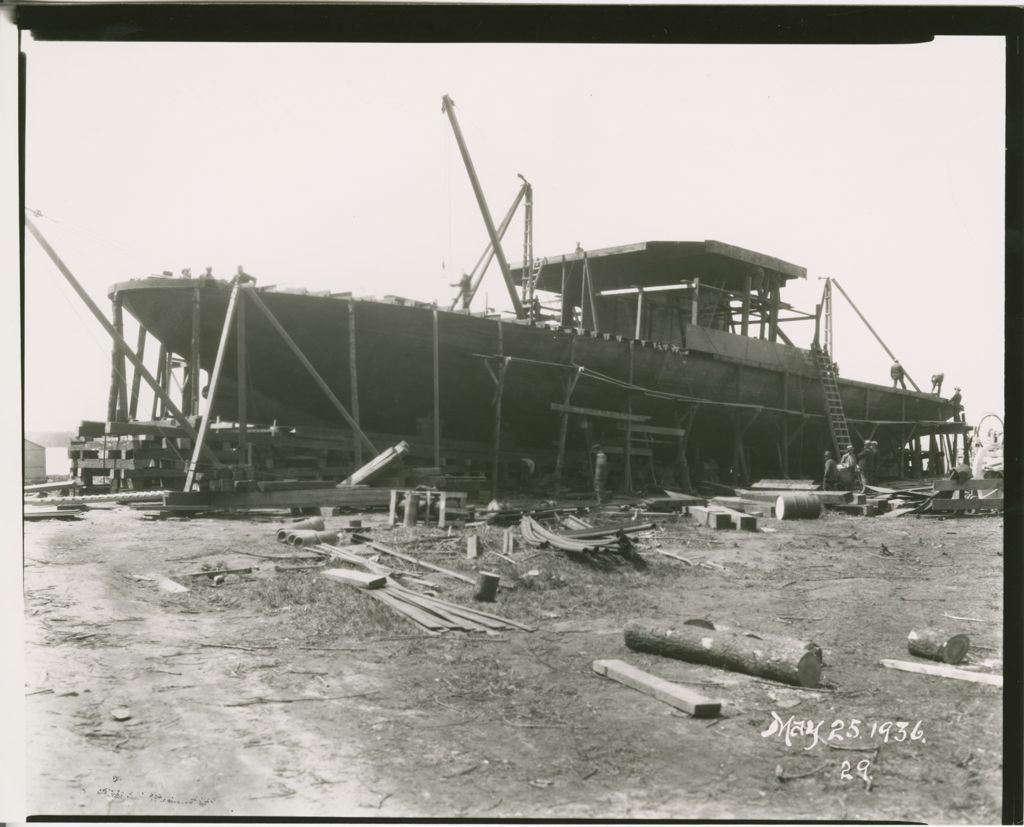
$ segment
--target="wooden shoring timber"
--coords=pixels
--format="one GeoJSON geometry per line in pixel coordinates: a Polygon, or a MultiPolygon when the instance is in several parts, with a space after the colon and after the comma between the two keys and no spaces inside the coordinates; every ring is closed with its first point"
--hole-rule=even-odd
{"type": "MultiPolygon", "coordinates": [[[[564,471],[564,466],[567,434],[570,414],[567,410],[562,412],[560,416],[559,431],[556,459],[554,484],[556,497],[561,493],[562,476],[564,471]]],[[[564,407],[568,407],[582,371],[581,367],[576,367],[573,373],[565,381],[564,407]]]]}
{"type": "MultiPolygon", "coordinates": [[[[161,343],[158,351],[157,372],[155,379],[156,384],[162,389],[164,373],[166,366],[166,346],[161,343]]],[[[151,413],[150,420],[157,420],[159,411],[160,399],[160,395],[154,390],[154,395],[152,401],[151,413]]]]}
{"type": "Polygon", "coordinates": [[[440,428],[440,374],[439,351],[439,326],[438,311],[436,307],[432,311],[432,369],[433,387],[433,429],[434,451],[434,462],[435,466],[441,466],[440,428]]]}
{"type": "Polygon", "coordinates": [[[236,310],[237,318],[236,322],[237,380],[238,426],[238,439],[237,443],[239,455],[243,462],[246,454],[247,434],[248,425],[247,416],[247,390],[248,380],[245,302],[238,302],[236,310]]]}
{"type": "Polygon", "coordinates": [[[632,427],[633,423],[632,416],[632,391],[628,389],[633,386],[634,372],[634,342],[631,341],[628,346],[629,357],[627,379],[628,384],[625,393],[625,407],[626,421],[624,451],[624,493],[628,495],[632,493],[633,488],[632,481],[632,448],[633,434],[632,427]]]}
{"type": "MultiPolygon", "coordinates": [[[[134,369],[127,417],[129,421],[137,419],[138,405],[141,381],[141,375],[137,369],[134,369]]],[[[147,333],[146,329],[140,322],[139,327],[136,351],[137,358],[141,362],[144,358],[147,333]]]]}
{"type": "Polygon", "coordinates": [[[509,360],[505,357],[501,362],[496,380],[496,387],[493,399],[494,417],[492,461],[491,494],[492,499],[497,496],[500,466],[500,452],[501,440],[503,392],[505,379],[509,364],[509,360]]]}
{"type": "MultiPolygon", "coordinates": [[[[348,303],[348,323],[349,337],[348,360],[350,388],[350,401],[352,417],[356,423],[360,424],[360,410],[359,406],[356,331],[356,303],[351,299],[348,303]]],[[[358,466],[362,465],[362,442],[356,438],[353,445],[355,464],[358,466]]]]}
{"type": "MultiPolygon", "coordinates": [[[[111,337],[120,344],[122,351],[140,373],[181,426],[192,439],[197,436],[195,430],[178,407],[136,356],[130,347],[118,333],[74,276],[66,265],[49,244],[27,214],[24,218],[26,227],[45,251],[50,259],[111,337]]],[[[221,463],[210,452],[210,456],[217,465],[221,463]]]]}
{"type": "Polygon", "coordinates": [[[379,453],[349,412],[334,393],[292,338],[264,302],[252,284],[243,285],[243,294],[256,305],[299,360],[303,366],[339,412],[361,442],[375,454],[379,453]]]}
{"type": "Polygon", "coordinates": [[[125,367],[122,344],[123,340],[123,304],[121,296],[115,293],[112,299],[112,323],[113,329],[116,334],[112,343],[111,364],[111,376],[108,396],[107,415],[107,421],[122,421],[127,410],[127,404],[121,400],[126,400],[128,394],[124,388],[126,382],[125,367]]]}
{"type": "Polygon", "coordinates": [[[592,663],[593,671],[639,691],[669,705],[681,710],[696,718],[718,717],[721,711],[721,702],[708,699],[691,690],[646,672],[619,660],[597,660],[592,663]]]}
{"type": "Polygon", "coordinates": [[[194,287],[192,297],[192,308],[189,367],[189,414],[196,416],[200,414],[201,384],[200,335],[201,319],[201,291],[199,287],[194,287]]]}
{"type": "Polygon", "coordinates": [[[208,390],[208,415],[202,419],[198,433],[195,437],[193,452],[188,465],[184,488],[184,492],[191,492],[195,480],[195,476],[200,456],[203,449],[210,450],[205,445],[205,437],[208,430],[211,418],[209,412],[213,412],[228,340],[235,315],[240,283],[237,277],[234,281],[229,297],[220,339],[208,390]]]}
{"type": "Polygon", "coordinates": [[[883,667],[913,673],[954,679],[971,682],[986,684],[1002,688],[1003,684],[1003,676],[999,674],[976,672],[958,668],[943,664],[935,664],[884,659],[879,662],[883,667]]]}

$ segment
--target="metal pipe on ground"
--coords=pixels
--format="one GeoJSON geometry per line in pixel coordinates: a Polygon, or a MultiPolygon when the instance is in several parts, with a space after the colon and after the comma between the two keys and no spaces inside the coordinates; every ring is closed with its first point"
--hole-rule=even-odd
{"type": "Polygon", "coordinates": [[[337,543],[339,537],[338,532],[332,531],[318,531],[312,530],[300,529],[291,532],[287,535],[286,542],[294,546],[301,547],[323,543],[332,545],[337,543]]]}
{"type": "Polygon", "coordinates": [[[301,519],[280,528],[276,532],[277,539],[281,542],[287,542],[288,535],[295,531],[300,530],[325,531],[325,524],[322,517],[317,516],[301,519]]]}

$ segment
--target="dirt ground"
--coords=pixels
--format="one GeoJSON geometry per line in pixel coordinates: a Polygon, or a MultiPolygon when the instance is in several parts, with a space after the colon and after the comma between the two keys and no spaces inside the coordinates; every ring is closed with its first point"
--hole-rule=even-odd
{"type": "MultiPolygon", "coordinates": [[[[638,542],[640,557],[602,567],[516,544],[513,564],[487,553],[479,564],[507,582],[491,611],[538,627],[494,636],[428,635],[364,594],[310,572],[275,572],[273,562],[240,553],[279,554],[271,516],[152,521],[129,509],[94,509],[78,522],[42,522],[25,525],[26,691],[30,815],[305,816],[342,817],[813,819],[994,823],[1000,821],[1002,698],[996,687],[883,669],[880,658],[910,659],[905,638],[911,628],[936,625],[971,635],[971,668],[1002,670],[1002,519],[864,518],[829,514],[817,521],[760,521],[760,532],[710,531],[685,518],[662,520],[655,536],[638,542]],[[812,639],[824,647],[826,689],[801,690],[727,671],[631,652],[622,643],[623,622],[644,616],[675,622],[702,616],[732,626],[812,639]],[[724,702],[722,718],[698,720],[591,671],[594,659],[620,659],[724,702]],[[169,594],[144,577],[175,576],[219,562],[261,570],[218,587],[195,584],[188,594],[169,594]],[[655,553],[654,546],[715,565],[694,567],[655,553]],[[801,734],[803,721],[821,722],[818,738],[801,734]],[[788,745],[774,718],[790,724],[788,745]]],[[[380,539],[447,567],[473,572],[459,538],[411,543],[406,530],[388,531],[377,516],[363,515],[380,539]]],[[[448,600],[471,605],[471,586],[442,576],[421,574],[448,600]]],[[[483,547],[501,550],[492,534],[483,547]]]]}

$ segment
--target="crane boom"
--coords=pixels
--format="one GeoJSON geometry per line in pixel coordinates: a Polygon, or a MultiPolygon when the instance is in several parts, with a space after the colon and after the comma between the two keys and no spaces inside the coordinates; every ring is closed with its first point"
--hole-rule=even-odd
{"type": "Polygon", "coordinates": [[[487,230],[488,236],[508,291],[517,318],[525,318],[525,311],[513,281],[508,263],[503,251],[500,240],[488,207],[472,161],[454,111],[454,103],[448,95],[442,97],[442,109],[448,117],[462,157],[487,230]]]}

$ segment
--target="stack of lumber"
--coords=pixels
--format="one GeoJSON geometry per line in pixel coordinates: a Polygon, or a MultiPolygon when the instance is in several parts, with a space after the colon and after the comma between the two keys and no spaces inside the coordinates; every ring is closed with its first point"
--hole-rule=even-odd
{"type": "Polygon", "coordinates": [[[987,511],[1002,512],[1004,504],[1003,492],[1004,478],[991,478],[989,479],[970,479],[963,481],[953,479],[935,480],[933,484],[934,496],[931,500],[929,510],[933,512],[952,513],[960,513],[978,511],[987,511]]]}
{"type": "Polygon", "coordinates": [[[877,502],[870,502],[866,493],[858,493],[844,490],[830,491],[821,490],[819,485],[810,480],[760,480],[752,485],[750,489],[738,489],[737,494],[743,499],[775,504],[779,496],[788,493],[813,493],[826,509],[858,516],[875,516],[886,509],[877,502]]]}
{"type": "Polygon", "coordinates": [[[332,559],[357,565],[369,572],[370,577],[360,576],[358,572],[348,573],[337,569],[324,571],[324,575],[354,587],[366,589],[367,594],[400,614],[414,624],[433,634],[451,631],[493,633],[513,629],[533,632],[533,628],[494,614],[463,606],[415,591],[399,584],[394,577],[400,575],[347,549],[330,546],[319,546],[332,559]]]}
{"type": "Polygon", "coordinates": [[[758,517],[746,512],[734,509],[722,503],[717,503],[713,500],[706,506],[692,505],[688,507],[689,514],[699,525],[708,527],[716,530],[731,529],[737,529],[747,531],[758,531],[758,517]]]}
{"type": "MultiPolygon", "coordinates": [[[[217,422],[210,425],[205,444],[224,465],[220,467],[204,467],[195,477],[202,490],[230,491],[241,481],[324,480],[338,482],[351,472],[353,463],[351,447],[341,447],[338,436],[340,431],[302,426],[291,428],[251,425],[246,430],[247,450],[243,456],[238,450],[239,431],[234,423],[217,422]]],[[[77,437],[72,439],[69,449],[72,477],[89,489],[139,490],[157,488],[182,488],[194,443],[172,419],[148,422],[82,422],[77,437]]],[[[196,426],[198,417],[189,417],[189,422],[196,426]]]]}

